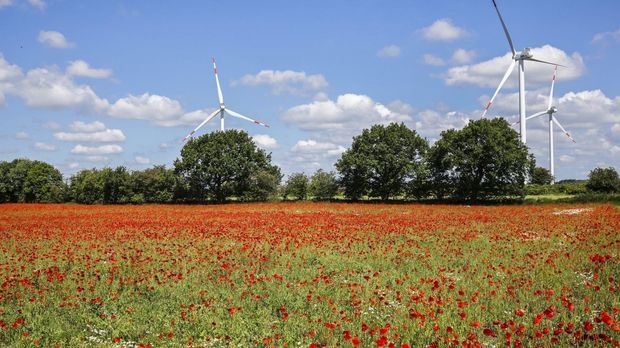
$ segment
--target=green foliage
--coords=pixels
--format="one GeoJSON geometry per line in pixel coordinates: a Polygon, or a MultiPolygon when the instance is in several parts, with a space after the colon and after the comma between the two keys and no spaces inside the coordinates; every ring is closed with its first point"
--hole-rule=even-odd
{"type": "Polygon", "coordinates": [[[541,167],[535,167],[532,171],[530,181],[531,184],[543,185],[547,185],[552,183],[554,179],[549,170],[545,168],[541,167]]]}
{"type": "Polygon", "coordinates": [[[270,170],[259,169],[251,174],[249,188],[246,192],[244,198],[255,201],[266,201],[277,195],[278,188],[282,177],[278,167],[277,170],[270,170]]]}
{"type": "Polygon", "coordinates": [[[415,185],[424,174],[424,156],[428,148],[428,142],[403,124],[393,123],[387,126],[381,125],[375,125],[368,129],[363,130],[362,134],[354,138],[351,148],[347,150],[337,162],[336,167],[341,177],[341,183],[345,191],[345,196],[351,199],[358,199],[365,194],[385,200],[404,192],[408,184],[415,185]]]}
{"type": "Polygon", "coordinates": [[[66,189],[61,173],[50,164],[40,161],[34,161],[26,159],[16,159],[11,162],[0,161],[0,202],[17,202],[32,203],[59,202],[63,201],[66,189]]]}
{"type": "Polygon", "coordinates": [[[229,130],[222,132],[213,132],[191,140],[181,149],[181,158],[174,161],[176,172],[186,184],[189,199],[199,201],[207,199],[213,199],[222,203],[226,198],[231,196],[244,197],[251,189],[253,175],[262,169],[275,175],[279,175],[279,169],[271,164],[271,156],[267,154],[261,149],[257,148],[252,139],[245,131],[229,130]]]}
{"type": "Polygon", "coordinates": [[[620,192],[620,179],[617,172],[613,167],[605,168],[599,168],[594,169],[589,173],[587,185],[586,186],[589,191],[597,192],[608,193],[620,192]]]}
{"type": "Polygon", "coordinates": [[[288,196],[292,196],[299,200],[305,200],[307,196],[309,187],[309,180],[307,176],[303,173],[295,173],[290,175],[286,183],[285,192],[283,195],[286,200],[288,196]]]}
{"type": "Polygon", "coordinates": [[[177,183],[176,176],[173,169],[167,169],[164,165],[160,165],[140,171],[135,171],[131,173],[131,187],[134,194],[131,200],[132,203],[168,203],[173,201],[175,191],[174,190],[177,183]]]}
{"type": "Polygon", "coordinates": [[[458,199],[474,200],[502,198],[508,196],[516,196],[523,197],[525,193],[524,188],[525,179],[535,165],[533,159],[528,153],[527,147],[520,142],[518,135],[508,124],[504,119],[481,119],[470,123],[461,130],[448,130],[441,133],[441,139],[437,141],[429,151],[428,161],[435,195],[441,198],[448,195],[458,199]]]}
{"type": "Polygon", "coordinates": [[[84,169],[72,176],[70,180],[70,190],[73,198],[77,203],[90,204],[123,204],[130,203],[136,200],[131,189],[131,179],[130,174],[125,167],[121,166],[114,169],[107,167],[100,170],[96,169],[84,169]]]}
{"type": "Polygon", "coordinates": [[[103,178],[96,169],[83,169],[70,178],[70,190],[73,200],[78,203],[87,204],[103,203],[103,178]]]}
{"type": "Polygon", "coordinates": [[[326,172],[320,169],[314,173],[310,179],[309,189],[310,195],[319,200],[331,199],[337,194],[338,190],[338,183],[335,172],[326,172]]]}

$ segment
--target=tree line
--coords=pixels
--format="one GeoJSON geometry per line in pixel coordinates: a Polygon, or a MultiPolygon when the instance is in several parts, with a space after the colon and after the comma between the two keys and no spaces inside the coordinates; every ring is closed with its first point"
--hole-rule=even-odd
{"type": "MultiPolygon", "coordinates": [[[[420,200],[428,199],[476,201],[523,197],[534,189],[547,188],[552,179],[546,169],[534,167],[534,159],[516,133],[504,119],[483,119],[469,122],[462,130],[452,129],[442,132],[439,139],[432,144],[404,124],[375,125],[354,137],[350,148],[345,151],[335,164],[336,171],[328,172],[320,169],[310,176],[303,173],[292,173],[283,185],[281,170],[271,162],[271,155],[256,146],[252,139],[246,132],[235,130],[211,133],[187,141],[173,167],[155,166],[147,169],[131,171],[124,167],[80,170],[65,181],[59,170],[45,162],[26,159],[0,162],[0,202],[73,202],[87,204],[115,204],[221,202],[232,198],[243,201],[264,201],[276,198],[302,200],[309,199],[327,200],[337,197],[355,201],[363,198],[420,200]],[[528,179],[532,184],[526,185],[528,179]]],[[[586,184],[579,184],[586,190],[596,192],[620,192],[620,180],[614,168],[597,168],[592,171],[586,184]]]]}

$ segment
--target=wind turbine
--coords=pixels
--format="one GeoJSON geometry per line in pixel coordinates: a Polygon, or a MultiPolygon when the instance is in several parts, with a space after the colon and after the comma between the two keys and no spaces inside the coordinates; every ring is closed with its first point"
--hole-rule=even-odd
{"type": "Polygon", "coordinates": [[[527,139],[526,134],[526,121],[525,98],[525,78],[524,63],[526,60],[558,66],[558,65],[563,66],[562,65],[534,58],[530,48],[525,48],[522,52],[517,52],[514,47],[513,43],[507,28],[496,4],[495,0],[492,0],[493,4],[501,23],[513,55],[511,63],[503,77],[493,96],[486,106],[482,116],[485,117],[495,98],[513,70],[517,62],[519,65],[519,111],[520,129],[521,141],[525,144],[527,139]]]}
{"type": "Polygon", "coordinates": [[[526,120],[529,120],[546,114],[548,115],[549,135],[549,159],[550,173],[553,177],[555,176],[554,167],[554,151],[553,128],[554,122],[574,144],[576,142],[560,123],[554,115],[557,111],[557,107],[552,105],[553,103],[553,98],[554,84],[556,79],[557,65],[554,70],[550,91],[547,109],[527,117],[526,120]]]}
{"type": "Polygon", "coordinates": [[[242,115],[226,107],[224,103],[223,95],[221,89],[216,65],[215,58],[213,58],[213,65],[218,94],[219,104],[219,108],[212,113],[203,121],[186,136],[183,140],[184,142],[195,133],[195,132],[212,119],[219,114],[220,118],[220,130],[224,132],[224,120],[225,114],[238,118],[249,121],[262,126],[269,128],[269,125],[242,115]]]}

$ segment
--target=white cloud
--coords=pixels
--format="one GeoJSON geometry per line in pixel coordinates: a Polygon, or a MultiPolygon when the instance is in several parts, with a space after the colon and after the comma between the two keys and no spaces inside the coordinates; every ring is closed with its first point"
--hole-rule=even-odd
{"type": "Polygon", "coordinates": [[[23,76],[22,75],[21,69],[16,65],[11,64],[5,60],[2,54],[0,54],[0,82],[7,81],[23,76]]]}
{"type": "Polygon", "coordinates": [[[253,139],[257,146],[258,146],[264,149],[268,150],[277,148],[278,146],[277,140],[270,136],[266,134],[257,134],[253,136],[253,139]]]}
{"type": "Polygon", "coordinates": [[[86,156],[80,159],[87,162],[99,163],[102,162],[107,162],[109,159],[110,158],[106,156],[96,155],[89,155],[91,156],[86,156]]]}
{"type": "Polygon", "coordinates": [[[411,119],[409,115],[401,112],[403,108],[402,104],[391,108],[381,103],[377,102],[365,95],[351,94],[341,95],[335,100],[314,101],[310,103],[296,106],[289,109],[283,114],[283,120],[287,123],[292,124],[305,131],[315,132],[315,136],[321,139],[325,138],[337,143],[350,141],[352,136],[358,134],[363,129],[375,124],[387,124],[393,122],[405,122],[411,119]]]}
{"type": "Polygon", "coordinates": [[[96,78],[100,79],[101,78],[107,78],[112,75],[112,71],[109,69],[99,69],[91,68],[88,63],[82,60],[77,60],[75,61],[71,61],[69,65],[66,70],[68,75],[85,77],[96,78]]]}
{"type": "Polygon", "coordinates": [[[429,26],[419,30],[422,34],[425,39],[431,41],[444,41],[448,42],[452,41],[468,36],[469,34],[466,30],[453,24],[451,20],[447,18],[437,20],[429,26]]]}
{"type": "Polygon", "coordinates": [[[40,31],[38,37],[38,41],[48,46],[55,48],[69,48],[75,46],[74,43],[68,42],[63,34],[57,31],[40,31]]]}
{"type": "Polygon", "coordinates": [[[15,138],[20,140],[27,139],[29,138],[29,134],[26,132],[20,131],[15,134],[15,138]]]}
{"type": "MultiPolygon", "coordinates": [[[[159,126],[166,127],[170,127],[183,125],[190,126],[196,126],[209,116],[215,109],[201,109],[193,111],[184,113],[179,116],[177,115],[172,115],[173,117],[166,118],[153,121],[159,126]]],[[[219,117],[216,117],[203,127],[213,126],[215,124],[219,124],[219,117]]]]}
{"type": "Polygon", "coordinates": [[[135,156],[134,160],[135,160],[136,163],[141,165],[145,165],[150,163],[150,159],[145,157],[139,156],[135,156]]]}
{"type": "Polygon", "coordinates": [[[445,61],[441,58],[437,56],[430,54],[424,54],[423,59],[424,59],[424,63],[428,65],[439,66],[445,65],[445,61]]]}
{"type": "Polygon", "coordinates": [[[154,122],[170,120],[176,116],[183,114],[183,108],[179,102],[164,96],[156,95],[145,93],[139,96],[130,95],[127,97],[119,99],[109,107],[108,114],[113,117],[139,119],[146,119],[154,122]]]}
{"type": "Polygon", "coordinates": [[[249,86],[266,85],[270,86],[273,94],[281,94],[285,93],[301,95],[322,90],[328,86],[328,82],[322,74],[308,75],[304,72],[288,70],[283,71],[277,70],[262,70],[255,75],[244,75],[239,81],[235,81],[233,85],[239,84],[249,86]]]}
{"type": "Polygon", "coordinates": [[[592,43],[603,43],[616,42],[620,42],[620,28],[616,30],[608,32],[603,32],[595,34],[592,40],[592,43]]]}
{"type": "Polygon", "coordinates": [[[103,131],[84,133],[76,133],[60,132],[54,133],[54,137],[59,140],[63,141],[80,142],[123,142],[126,138],[122,131],[119,129],[106,129],[103,131]]]}
{"type": "Polygon", "coordinates": [[[611,128],[611,132],[614,134],[616,134],[620,135],[620,123],[615,123],[611,128]]]}
{"type": "MultiPolygon", "coordinates": [[[[512,53],[509,52],[502,56],[496,57],[486,61],[471,65],[466,65],[450,68],[444,76],[444,80],[447,85],[464,85],[469,84],[484,87],[497,87],[512,59],[512,53]]],[[[557,63],[566,66],[566,68],[560,67],[558,71],[558,78],[564,81],[578,79],[585,71],[585,67],[582,56],[577,52],[570,55],[559,49],[549,45],[545,45],[537,48],[531,48],[534,58],[557,63]]],[[[549,84],[553,71],[553,66],[539,63],[525,61],[526,81],[527,86],[545,84],[549,84]]],[[[507,81],[505,87],[514,87],[518,85],[517,72],[517,68],[515,68],[512,75],[507,81]]]]}
{"type": "Polygon", "coordinates": [[[28,2],[31,6],[35,7],[40,10],[44,10],[46,5],[46,3],[42,0],[28,0],[28,2]]]}
{"type": "Polygon", "coordinates": [[[77,162],[72,162],[68,164],[68,168],[72,169],[76,169],[80,167],[80,164],[77,162]]]}
{"type": "Polygon", "coordinates": [[[36,150],[47,151],[52,151],[56,150],[56,147],[54,145],[48,144],[41,142],[37,142],[33,144],[33,146],[36,150]]]}
{"type": "Polygon", "coordinates": [[[452,61],[457,64],[468,64],[472,62],[474,57],[476,56],[476,52],[473,50],[468,50],[460,48],[457,48],[453,53],[452,57],[452,61]]]}
{"type": "Polygon", "coordinates": [[[82,110],[94,112],[104,112],[109,106],[108,101],[99,97],[88,85],[76,85],[69,76],[59,73],[56,69],[37,68],[27,72],[25,76],[19,80],[12,83],[8,90],[12,94],[16,95],[24,99],[28,106],[48,108],[76,107],[82,110]]]}
{"type": "Polygon", "coordinates": [[[323,156],[337,156],[341,154],[347,150],[343,146],[328,142],[319,142],[313,139],[306,140],[300,140],[290,149],[294,152],[305,154],[317,154],[323,156]]]}
{"type": "Polygon", "coordinates": [[[107,145],[97,146],[91,147],[78,144],[70,152],[74,154],[87,155],[100,155],[115,154],[123,152],[123,148],[118,145],[107,145]]]}
{"type": "Polygon", "coordinates": [[[377,52],[377,56],[381,58],[384,58],[397,57],[401,54],[401,50],[399,46],[395,45],[390,45],[385,47],[384,47],[377,52]]]}
{"type": "Polygon", "coordinates": [[[88,133],[93,132],[102,131],[106,129],[105,124],[99,121],[95,121],[91,123],[85,123],[81,121],[73,121],[69,127],[75,132],[81,132],[88,133]]]}

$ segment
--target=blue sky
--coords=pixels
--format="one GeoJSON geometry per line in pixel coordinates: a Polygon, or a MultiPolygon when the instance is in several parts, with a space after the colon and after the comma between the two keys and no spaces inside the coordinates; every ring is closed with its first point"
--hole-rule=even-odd
{"type": "MultiPolygon", "coordinates": [[[[237,112],[272,125],[267,129],[239,119],[226,118],[226,127],[245,129],[286,173],[330,169],[357,133],[375,123],[404,122],[432,142],[442,131],[478,118],[510,62],[509,48],[490,0],[464,1],[364,1],[354,2],[228,1],[156,2],[17,0],[0,0],[0,160],[26,157],[51,162],[67,176],[83,168],[124,165],[135,170],[158,164],[172,165],[182,146],[179,141],[218,105],[210,57],[216,57],[226,105],[237,112]]],[[[620,53],[619,1],[515,1],[497,0],[517,49],[532,47],[536,57],[568,65],[558,71],[554,103],[559,108],[558,119],[577,141],[574,145],[557,129],[555,133],[557,178],[584,178],[593,166],[620,166],[620,84],[614,79],[620,76],[616,61],[620,53]]],[[[527,114],[545,110],[553,67],[527,62],[526,66],[527,114]]],[[[488,115],[515,121],[518,111],[516,90],[517,78],[513,74],[488,115]]],[[[548,167],[548,137],[544,120],[528,122],[528,144],[541,166],[548,167]]],[[[215,119],[198,131],[197,136],[219,128],[215,119]]]]}

